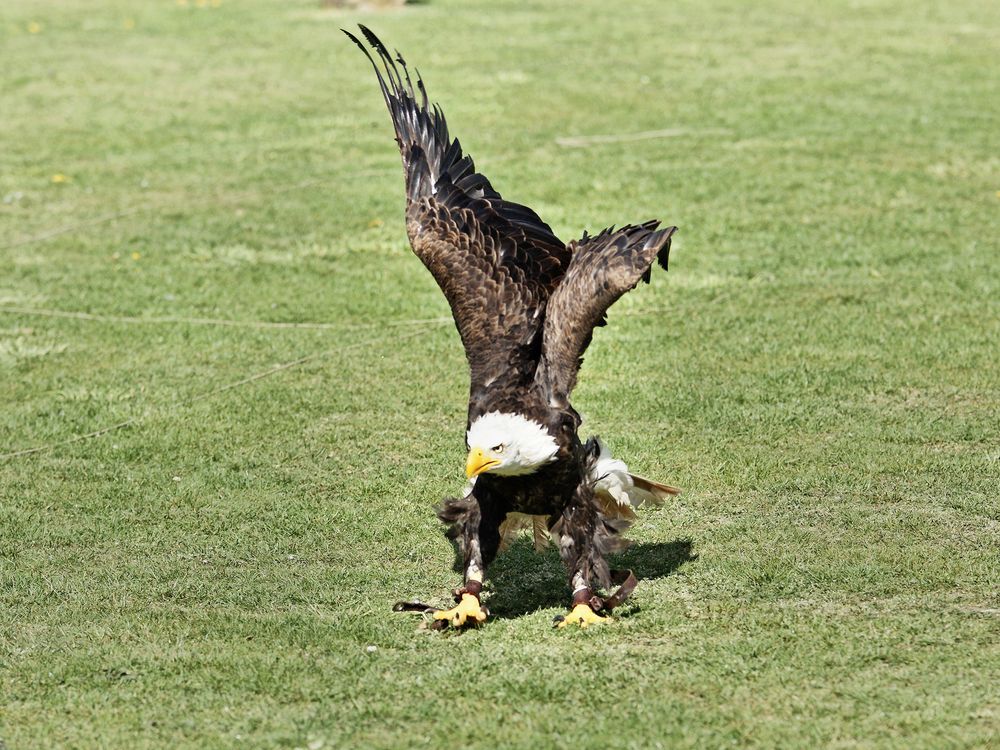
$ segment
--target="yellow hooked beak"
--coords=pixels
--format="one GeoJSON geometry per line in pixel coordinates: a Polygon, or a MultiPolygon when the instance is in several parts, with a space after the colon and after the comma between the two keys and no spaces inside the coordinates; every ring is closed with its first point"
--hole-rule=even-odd
{"type": "Polygon", "coordinates": [[[481,449],[477,447],[470,450],[467,458],[466,467],[466,476],[470,479],[496,466],[500,465],[501,461],[495,458],[487,457],[481,449]]]}

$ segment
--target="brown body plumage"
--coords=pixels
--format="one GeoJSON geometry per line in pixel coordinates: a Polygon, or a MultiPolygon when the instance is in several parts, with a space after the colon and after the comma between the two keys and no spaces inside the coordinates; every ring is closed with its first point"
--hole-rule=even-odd
{"type": "MultiPolygon", "coordinates": [[[[465,497],[446,499],[439,512],[458,548],[465,584],[458,594],[478,598],[483,573],[501,545],[500,527],[511,512],[543,516],[568,569],[576,603],[594,603],[592,589],[612,584],[606,556],[623,544],[619,534],[632,510],[618,514],[594,496],[599,447],[595,440],[582,443],[577,433],[581,419],[568,400],[594,328],[604,324],[606,309],[641,280],[646,280],[656,259],[665,269],[673,227],[658,229],[658,222],[606,230],[567,244],[560,241],[532,209],[504,200],[450,136],[441,109],[429,103],[421,78],[414,82],[401,56],[392,57],[376,36],[362,25],[361,30],[380,61],[381,67],[358,38],[345,31],[372,61],[394,125],[406,177],[406,230],[414,251],[435,278],[450,305],[470,366],[469,429],[489,414],[519,415],[528,423],[541,425],[554,442],[554,453],[525,473],[511,476],[476,468],[474,482],[465,497]]],[[[652,499],[677,490],[651,482],[662,491],[652,499]]]]}

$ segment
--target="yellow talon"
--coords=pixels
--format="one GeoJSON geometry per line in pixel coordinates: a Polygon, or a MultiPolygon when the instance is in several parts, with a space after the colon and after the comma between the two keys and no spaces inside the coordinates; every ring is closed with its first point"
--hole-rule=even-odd
{"type": "Polygon", "coordinates": [[[434,612],[433,616],[434,620],[445,620],[455,627],[462,627],[468,621],[472,624],[483,623],[487,618],[487,612],[481,608],[478,598],[465,592],[458,604],[451,609],[434,612]]]}
{"type": "Polygon", "coordinates": [[[563,628],[571,624],[579,625],[581,628],[585,628],[592,624],[600,623],[610,621],[611,618],[598,616],[588,604],[584,603],[580,603],[575,606],[572,611],[555,624],[559,628],[563,628]]]}

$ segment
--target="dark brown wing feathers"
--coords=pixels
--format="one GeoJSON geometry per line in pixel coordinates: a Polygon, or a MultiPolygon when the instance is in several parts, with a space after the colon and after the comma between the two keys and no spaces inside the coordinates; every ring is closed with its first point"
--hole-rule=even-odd
{"type": "Polygon", "coordinates": [[[429,102],[425,86],[418,72],[415,85],[420,93],[419,101],[405,61],[397,51],[395,60],[380,40],[367,27],[360,25],[362,33],[380,58],[381,68],[359,39],[347,31],[343,31],[367,56],[375,71],[392,119],[406,174],[407,196],[410,201],[432,195],[456,207],[468,207],[468,202],[478,199],[488,203],[493,212],[492,221],[518,231],[531,243],[568,262],[568,253],[564,243],[553,234],[551,228],[529,207],[503,200],[485,176],[476,172],[472,157],[464,155],[459,140],[450,138],[446,120],[439,106],[429,102]],[[442,196],[443,188],[449,185],[457,189],[442,196]]]}
{"type": "Polygon", "coordinates": [[[666,269],[672,233],[676,232],[676,226],[657,230],[659,222],[652,221],[639,225],[605,229],[596,236],[585,235],[582,239],[570,244],[573,256],[567,272],[549,301],[543,335],[543,358],[538,371],[539,384],[546,390],[551,405],[558,408],[568,408],[568,397],[574,386],[583,355],[592,338],[594,328],[604,325],[608,308],[642,279],[648,282],[652,265],[656,259],[666,269]]]}
{"type": "Polygon", "coordinates": [[[539,384],[553,406],[568,407],[568,397],[594,327],[604,324],[605,312],[611,304],[642,279],[649,280],[650,267],[657,256],[665,269],[673,227],[657,231],[657,222],[608,230],[565,246],[531,208],[504,200],[448,131],[443,111],[430,101],[418,72],[414,81],[401,54],[391,55],[383,43],[365,26],[359,28],[376,56],[352,33],[343,31],[370,60],[391,116],[404,167],[407,203],[407,232],[414,251],[434,276],[450,305],[469,360],[474,401],[493,383],[525,386],[533,382],[539,384]]]}
{"type": "Polygon", "coordinates": [[[449,174],[453,183],[468,177],[473,168],[471,159],[463,158],[460,143],[450,140],[446,120],[437,105],[430,107],[423,82],[418,76],[417,85],[422,95],[418,104],[412,80],[401,56],[398,66],[382,42],[366,27],[360,26],[362,33],[380,58],[381,68],[361,41],[347,30],[343,31],[362,51],[372,64],[392,119],[404,165],[407,197],[411,199],[432,194],[438,178],[443,174],[449,174]],[[400,73],[400,65],[405,73],[405,79],[400,73]]]}
{"type": "Polygon", "coordinates": [[[361,25],[362,33],[381,62],[381,67],[362,42],[345,30],[373,64],[393,123],[404,166],[407,202],[407,231],[413,249],[434,276],[448,300],[472,370],[473,390],[501,377],[524,382],[532,379],[540,350],[540,331],[547,299],[570,263],[570,250],[530,208],[503,199],[484,175],[476,172],[472,158],[463,154],[459,140],[451,140],[442,110],[429,103],[425,87],[418,73],[415,84],[401,55],[394,58],[372,32],[361,25]]]}

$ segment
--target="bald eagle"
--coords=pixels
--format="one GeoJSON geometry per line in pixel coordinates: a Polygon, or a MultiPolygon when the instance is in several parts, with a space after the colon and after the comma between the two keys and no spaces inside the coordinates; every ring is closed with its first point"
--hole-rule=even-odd
{"type": "Polygon", "coordinates": [[[429,104],[424,83],[365,26],[359,27],[376,56],[353,34],[344,31],[372,63],[393,124],[405,174],[407,235],[415,253],[431,273],[447,298],[468,359],[471,379],[466,437],[468,453],[465,469],[469,483],[463,497],[445,499],[438,512],[456,546],[464,584],[455,591],[456,607],[433,611],[437,625],[460,627],[485,621],[489,612],[480,602],[484,574],[507,535],[531,516],[536,536],[551,535],[567,568],[572,594],[572,610],[557,623],[585,626],[608,618],[601,616],[630,593],[636,582],[629,572],[610,571],[607,555],[626,546],[620,535],[634,516],[632,509],[645,501],[660,502],[680,490],[632,475],[597,438],[580,441],[581,417],[568,400],[594,328],[605,324],[606,309],[641,280],[648,282],[654,261],[666,269],[673,227],[660,229],[658,220],[608,230],[567,243],[560,241],[532,209],[503,199],[450,134],[440,107],[429,104]],[[623,582],[617,593],[604,599],[595,592],[623,582]]]}

